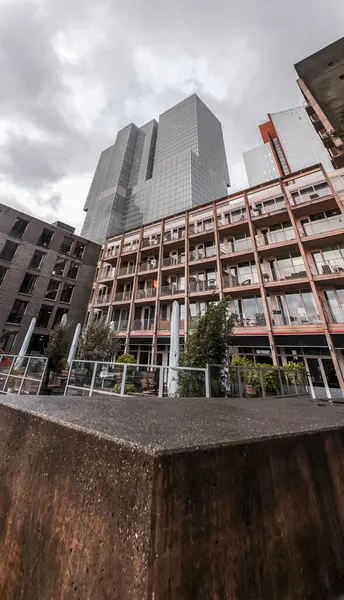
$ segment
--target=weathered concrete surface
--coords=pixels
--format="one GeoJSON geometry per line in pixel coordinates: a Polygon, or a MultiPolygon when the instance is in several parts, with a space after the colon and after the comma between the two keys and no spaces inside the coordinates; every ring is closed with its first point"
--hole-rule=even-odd
{"type": "Polygon", "coordinates": [[[0,398],[0,600],[114,599],[129,600],[318,600],[338,597],[343,590],[339,585],[344,575],[344,409],[340,407],[322,407],[300,400],[263,401],[187,400],[15,397],[0,398]]]}

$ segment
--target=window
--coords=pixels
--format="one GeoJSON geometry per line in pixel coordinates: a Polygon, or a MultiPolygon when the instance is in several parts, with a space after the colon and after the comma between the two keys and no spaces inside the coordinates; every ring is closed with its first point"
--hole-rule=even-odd
{"type": "Polygon", "coordinates": [[[17,334],[16,332],[5,331],[2,335],[0,343],[0,348],[4,353],[8,353],[12,350],[17,334]]]}
{"type": "Polygon", "coordinates": [[[36,323],[36,327],[44,328],[48,328],[50,318],[52,313],[53,307],[51,306],[46,305],[42,305],[39,312],[36,323]]]}
{"type": "Polygon", "coordinates": [[[26,229],[29,222],[29,221],[19,218],[17,218],[10,232],[11,235],[14,235],[21,238],[23,235],[26,229]]]}
{"type": "Polygon", "coordinates": [[[17,243],[7,240],[1,251],[0,255],[0,259],[5,261],[10,262],[12,261],[15,254],[19,245],[17,243]]]}
{"type": "Polygon", "coordinates": [[[65,236],[63,241],[60,247],[60,252],[69,255],[71,252],[71,250],[73,242],[73,238],[72,238],[65,236]]]}
{"type": "Polygon", "coordinates": [[[49,248],[52,237],[54,232],[45,228],[44,228],[37,243],[37,245],[42,247],[49,248]]]}
{"type": "Polygon", "coordinates": [[[53,327],[61,322],[62,318],[64,315],[68,315],[68,309],[60,308],[59,307],[56,311],[53,327]]]}
{"type": "Polygon", "coordinates": [[[27,273],[26,273],[23,279],[22,283],[20,287],[19,292],[21,294],[31,295],[35,286],[37,278],[37,276],[27,273]]]}
{"type": "Polygon", "coordinates": [[[46,254],[38,250],[35,250],[28,268],[39,270],[42,266],[46,254]]]}
{"type": "Polygon", "coordinates": [[[26,309],[28,303],[20,300],[16,300],[9,315],[8,320],[9,323],[20,324],[25,313],[26,309]]]}
{"type": "Polygon", "coordinates": [[[57,296],[59,290],[60,284],[58,281],[50,279],[45,295],[45,298],[51,300],[55,300],[57,296]]]}
{"type": "Polygon", "coordinates": [[[55,264],[54,268],[52,272],[53,275],[61,276],[62,277],[64,273],[65,268],[67,261],[66,259],[59,257],[58,257],[55,264]]]}
{"type": "Polygon", "coordinates": [[[67,274],[67,277],[71,279],[76,280],[77,278],[80,266],[80,264],[75,262],[76,261],[71,261],[67,274]]]}
{"type": "Polygon", "coordinates": [[[71,301],[72,295],[74,288],[74,286],[69,284],[64,284],[60,299],[61,302],[69,303],[71,301]]]}
{"type": "Polygon", "coordinates": [[[3,281],[5,276],[8,269],[2,266],[0,266],[0,287],[3,281]]]}
{"type": "Polygon", "coordinates": [[[77,240],[74,248],[73,257],[74,257],[81,260],[82,259],[85,247],[85,244],[77,240]]]}

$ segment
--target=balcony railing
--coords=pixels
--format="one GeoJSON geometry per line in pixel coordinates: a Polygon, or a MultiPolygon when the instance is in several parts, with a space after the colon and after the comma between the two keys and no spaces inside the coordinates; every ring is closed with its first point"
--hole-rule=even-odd
{"type": "Polygon", "coordinates": [[[328,323],[335,324],[340,324],[344,323],[344,317],[342,312],[339,307],[334,307],[330,308],[325,306],[325,312],[326,318],[328,323]]]}
{"type": "Polygon", "coordinates": [[[118,275],[121,276],[133,274],[135,271],[135,265],[131,265],[133,266],[121,267],[119,270],[119,271],[118,275]]]}
{"type": "Polygon", "coordinates": [[[310,236],[344,228],[344,215],[338,216],[329,217],[328,219],[324,219],[304,224],[303,226],[304,236],[310,236]]]}
{"type": "Polygon", "coordinates": [[[114,326],[114,330],[117,332],[122,332],[126,331],[128,326],[128,321],[126,320],[125,320],[118,322],[119,321],[115,321],[114,326]]]}
{"type": "Polygon", "coordinates": [[[132,253],[133,252],[137,252],[138,248],[138,243],[127,246],[123,246],[121,253],[124,254],[132,253]]]}
{"type": "Polygon", "coordinates": [[[263,271],[263,281],[267,282],[305,278],[307,277],[307,273],[304,266],[299,266],[295,267],[291,265],[290,267],[279,268],[279,267],[275,268],[271,268],[270,270],[263,271]]]}
{"type": "Polygon", "coordinates": [[[272,203],[269,205],[264,205],[253,207],[251,209],[253,217],[262,216],[266,214],[280,210],[285,209],[286,207],[285,201],[281,201],[276,203],[272,203]]]}
{"type": "Polygon", "coordinates": [[[116,302],[125,301],[131,301],[132,291],[124,291],[122,292],[117,292],[115,295],[114,301],[116,302]]]}
{"type": "Polygon", "coordinates": [[[271,312],[271,322],[273,326],[286,326],[297,325],[318,324],[322,322],[318,314],[314,312],[309,312],[305,309],[301,308],[299,310],[287,313],[286,311],[279,310],[275,310],[271,312]]]}
{"type": "Polygon", "coordinates": [[[185,262],[185,256],[177,255],[179,256],[173,256],[167,257],[163,259],[163,267],[178,266],[176,265],[183,264],[184,266],[185,262]]]}
{"type": "Polygon", "coordinates": [[[108,294],[104,295],[102,295],[98,296],[96,300],[96,304],[104,304],[109,302],[110,300],[110,295],[108,294]]]}
{"type": "Polygon", "coordinates": [[[105,258],[115,257],[119,255],[120,249],[117,247],[110,247],[109,249],[108,247],[105,258]]]}
{"type": "Polygon", "coordinates": [[[344,274],[344,259],[334,259],[326,261],[314,263],[316,264],[312,266],[312,271],[314,275],[340,274],[344,274]]]}
{"type": "Polygon", "coordinates": [[[169,242],[173,240],[176,240],[185,238],[185,230],[176,232],[178,231],[173,232],[169,231],[166,231],[164,235],[164,242],[169,242]]]}
{"type": "Polygon", "coordinates": [[[149,271],[154,270],[158,268],[158,261],[154,261],[156,262],[145,262],[139,265],[139,272],[149,271]]]}
{"type": "Polygon", "coordinates": [[[138,299],[151,298],[156,296],[156,288],[149,288],[147,289],[141,289],[137,290],[136,295],[136,299],[138,299]]]}
{"type": "Polygon", "coordinates": [[[161,289],[161,296],[180,295],[185,293],[185,289],[178,289],[177,286],[173,285],[169,285],[171,286],[163,286],[161,289]]]}
{"type": "Polygon", "coordinates": [[[132,325],[131,330],[136,331],[148,331],[154,328],[154,319],[145,319],[143,320],[134,320],[132,325]]]}
{"type": "MultiPolygon", "coordinates": [[[[162,331],[170,331],[171,329],[171,320],[165,319],[159,319],[158,324],[158,329],[162,331]]],[[[180,330],[183,330],[184,328],[184,320],[181,319],[179,325],[180,330]]]]}
{"type": "Polygon", "coordinates": [[[271,232],[265,233],[262,237],[256,236],[257,245],[262,246],[279,243],[287,241],[294,240],[295,238],[295,234],[293,230],[281,230],[277,232],[271,232]]]}
{"type": "Polygon", "coordinates": [[[249,238],[245,238],[243,239],[235,240],[231,243],[227,244],[221,244],[220,249],[220,251],[222,255],[234,253],[252,249],[252,240],[249,238]]]}
{"type": "Polygon", "coordinates": [[[198,233],[201,233],[213,230],[214,228],[214,223],[212,222],[210,223],[203,223],[198,225],[194,224],[190,224],[189,227],[189,233],[190,235],[198,233]]]}
{"type": "Polygon", "coordinates": [[[259,282],[258,275],[257,273],[248,273],[244,274],[240,274],[234,275],[231,274],[223,276],[223,284],[224,288],[231,288],[237,286],[244,286],[254,284],[259,282]]]}
{"type": "Polygon", "coordinates": [[[216,257],[216,246],[211,246],[213,247],[207,247],[203,253],[203,251],[195,250],[190,251],[190,256],[189,261],[191,262],[199,260],[204,260],[204,259],[216,257]]]}
{"type": "Polygon", "coordinates": [[[152,238],[144,238],[142,242],[142,248],[150,247],[152,246],[156,246],[160,244],[160,239],[152,238]]]}
{"type": "Polygon", "coordinates": [[[216,291],[217,287],[217,281],[215,280],[203,281],[198,281],[190,280],[189,283],[189,288],[190,292],[216,291]]]}
{"type": "Polygon", "coordinates": [[[252,327],[266,327],[266,321],[264,313],[255,313],[251,315],[234,314],[234,326],[237,327],[251,328],[252,327]]]}
{"type": "Polygon", "coordinates": [[[240,213],[242,214],[226,216],[218,217],[218,225],[219,227],[227,225],[230,225],[238,222],[242,222],[247,220],[247,214],[245,213],[240,213]]]}
{"type": "Polygon", "coordinates": [[[329,187],[325,187],[327,188],[322,188],[314,190],[310,190],[310,191],[303,194],[299,192],[292,195],[292,201],[294,205],[297,205],[315,200],[324,197],[331,195],[331,191],[329,187]]]}
{"type": "Polygon", "coordinates": [[[106,279],[113,279],[115,275],[115,269],[113,268],[106,268],[102,269],[99,280],[106,279]]]}

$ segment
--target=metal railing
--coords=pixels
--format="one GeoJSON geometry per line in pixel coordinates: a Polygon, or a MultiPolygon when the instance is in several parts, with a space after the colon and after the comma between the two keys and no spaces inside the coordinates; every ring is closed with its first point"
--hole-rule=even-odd
{"type": "Polygon", "coordinates": [[[320,234],[325,232],[332,231],[344,228],[344,216],[336,216],[330,217],[327,219],[323,219],[303,224],[303,230],[305,237],[320,234]]]}
{"type": "Polygon", "coordinates": [[[317,262],[311,266],[312,271],[314,275],[340,274],[344,274],[344,258],[338,259],[332,259],[327,261],[317,262]]]}
{"type": "Polygon", "coordinates": [[[297,397],[306,395],[310,397],[310,387],[307,372],[302,370],[295,370],[287,368],[267,365],[263,367],[231,365],[231,362],[228,366],[214,365],[208,365],[211,398],[212,397],[245,398],[259,398],[274,397],[278,398],[297,397]]]}
{"type": "Polygon", "coordinates": [[[209,377],[208,368],[173,367],[158,365],[136,364],[86,361],[74,360],[68,374],[64,395],[104,396],[147,396],[164,397],[170,395],[168,382],[170,377],[176,378],[174,397],[185,397],[196,396],[210,397],[209,377]]]}
{"type": "Polygon", "coordinates": [[[154,317],[153,319],[135,320],[133,321],[131,329],[134,331],[147,331],[151,330],[154,326],[154,321],[155,323],[154,317]]]}
{"type": "MultiPolygon", "coordinates": [[[[170,331],[171,327],[171,320],[167,319],[159,319],[158,324],[158,329],[162,331],[170,331]]],[[[179,324],[180,330],[184,330],[184,320],[182,319],[179,324]]]]}
{"type": "Polygon", "coordinates": [[[185,265],[185,256],[177,255],[179,256],[173,256],[165,257],[163,260],[163,267],[168,267],[172,266],[185,265]]]}
{"type": "Polygon", "coordinates": [[[295,266],[289,266],[291,267],[272,268],[262,273],[264,282],[287,280],[303,278],[307,278],[307,273],[305,267],[301,266],[293,267],[295,266]]]}
{"type": "Polygon", "coordinates": [[[47,358],[43,357],[10,355],[2,354],[0,357],[0,394],[32,395],[36,395],[40,393],[41,388],[45,373],[47,362],[47,358]]]}
{"type": "Polygon", "coordinates": [[[204,281],[196,281],[190,280],[189,283],[189,291],[192,292],[215,291],[216,289],[217,291],[218,285],[216,280],[204,281]]]}
{"type": "Polygon", "coordinates": [[[117,292],[115,295],[114,300],[115,302],[124,301],[131,301],[132,291],[124,291],[122,292],[117,292]]]}
{"type": "Polygon", "coordinates": [[[242,286],[251,285],[259,282],[258,274],[250,272],[251,273],[233,275],[231,274],[227,274],[223,275],[223,284],[224,288],[229,288],[237,286],[242,286]]]}
{"type": "Polygon", "coordinates": [[[165,296],[180,295],[185,293],[185,289],[180,289],[176,287],[178,286],[172,285],[168,286],[165,286],[161,287],[160,294],[161,296],[165,296]]]}
{"type": "Polygon", "coordinates": [[[157,292],[156,288],[149,288],[147,289],[138,289],[136,293],[136,299],[152,298],[156,296],[156,292],[157,292]]]}
{"type": "Polygon", "coordinates": [[[275,310],[271,312],[271,324],[274,326],[283,326],[301,325],[316,324],[320,324],[321,322],[320,316],[315,312],[309,312],[304,309],[300,309],[299,311],[291,311],[287,312],[280,310],[275,310]]]}
{"type": "Polygon", "coordinates": [[[156,262],[149,262],[141,263],[139,266],[139,272],[143,272],[152,270],[156,270],[158,267],[158,262],[156,259],[156,262]]]}

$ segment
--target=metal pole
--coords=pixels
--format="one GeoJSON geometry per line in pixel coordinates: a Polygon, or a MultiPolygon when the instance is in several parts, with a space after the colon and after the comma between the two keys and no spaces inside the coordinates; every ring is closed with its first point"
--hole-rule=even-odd
{"type": "Polygon", "coordinates": [[[159,366],[159,392],[158,390],[159,397],[163,397],[164,376],[164,368],[163,366],[159,366]]]}
{"type": "Polygon", "coordinates": [[[125,386],[126,382],[127,370],[128,364],[124,364],[122,377],[121,388],[120,392],[121,396],[125,395],[125,386]]]}
{"type": "Polygon", "coordinates": [[[239,396],[241,400],[243,397],[243,392],[242,388],[241,375],[240,368],[238,365],[236,368],[238,384],[239,392],[239,396]]]}
{"type": "Polygon", "coordinates": [[[280,369],[277,369],[279,381],[280,382],[281,394],[283,398],[285,397],[283,384],[281,374],[280,369]]]}
{"type": "Polygon", "coordinates": [[[89,396],[90,398],[93,394],[94,384],[95,383],[97,368],[98,362],[95,362],[94,365],[90,387],[89,396]]]}
{"type": "Polygon", "coordinates": [[[168,395],[171,397],[175,397],[178,392],[178,371],[172,368],[178,366],[179,362],[179,337],[180,315],[180,309],[178,301],[174,301],[172,307],[171,331],[170,342],[169,370],[168,373],[168,395]]]}
{"type": "Polygon", "coordinates": [[[262,396],[263,398],[266,397],[265,390],[263,375],[263,371],[262,368],[259,369],[260,373],[260,379],[262,390],[262,396]]]}
{"type": "Polygon", "coordinates": [[[18,391],[18,395],[20,395],[23,385],[25,377],[27,373],[29,365],[31,358],[29,358],[25,369],[23,374],[21,383],[18,391]]]}
{"type": "Polygon", "coordinates": [[[210,375],[209,377],[210,367],[208,363],[207,364],[205,370],[205,386],[206,398],[210,398],[211,397],[210,382],[210,375]]]}
{"type": "Polygon", "coordinates": [[[45,374],[45,373],[47,366],[48,360],[46,359],[44,359],[44,366],[43,370],[39,383],[38,391],[37,392],[37,396],[38,394],[39,396],[42,385],[45,374]]]}
{"type": "Polygon", "coordinates": [[[67,389],[68,387],[71,374],[73,366],[73,362],[75,361],[72,361],[72,363],[69,367],[67,379],[65,389],[64,396],[66,396],[67,389]]]}

